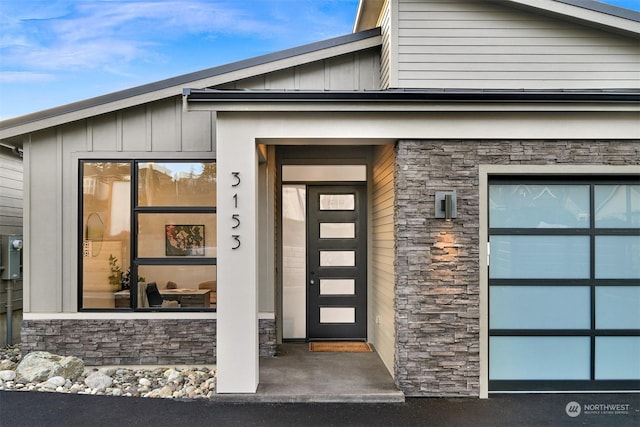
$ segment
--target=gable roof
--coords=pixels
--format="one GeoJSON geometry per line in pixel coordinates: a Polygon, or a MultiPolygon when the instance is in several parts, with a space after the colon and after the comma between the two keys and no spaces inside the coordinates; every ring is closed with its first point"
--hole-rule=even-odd
{"type": "MultiPolygon", "coordinates": [[[[504,4],[509,6],[534,10],[540,13],[555,15],[563,18],[612,31],[634,36],[640,38],[640,12],[613,6],[593,0],[482,0],[490,2],[504,4]]],[[[354,27],[354,32],[366,30],[376,26],[385,1],[381,0],[360,0],[354,27]]]]}
{"type": "MultiPolygon", "coordinates": [[[[14,144],[20,145],[19,137],[24,134],[94,116],[179,95],[185,87],[200,88],[212,87],[243,79],[374,47],[381,45],[381,30],[375,26],[385,0],[360,0],[359,7],[353,34],[339,37],[203,70],[100,96],[6,120],[0,122],[0,141],[10,141],[14,144]]],[[[571,20],[640,38],[640,13],[608,5],[592,0],[484,0],[562,17],[571,20]]]]}
{"type": "Polygon", "coordinates": [[[375,28],[350,34],[285,50],[202,70],[76,102],[18,117],[0,121],[0,141],[27,133],[62,124],[174,96],[181,95],[185,86],[204,88],[218,85],[283,69],[381,45],[380,28],[375,28]]]}

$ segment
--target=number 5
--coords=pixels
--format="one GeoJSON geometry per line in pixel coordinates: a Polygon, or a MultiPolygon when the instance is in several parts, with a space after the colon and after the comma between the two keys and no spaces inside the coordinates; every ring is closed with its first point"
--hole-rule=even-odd
{"type": "Polygon", "coordinates": [[[237,214],[233,214],[232,217],[232,218],[236,223],[233,227],[232,225],[232,229],[235,229],[239,227],[240,225],[240,221],[239,216],[241,215],[237,214]]]}

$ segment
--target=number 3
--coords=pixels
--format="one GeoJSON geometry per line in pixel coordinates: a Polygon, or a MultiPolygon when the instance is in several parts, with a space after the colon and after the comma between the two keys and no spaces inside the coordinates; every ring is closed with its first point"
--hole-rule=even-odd
{"type": "Polygon", "coordinates": [[[232,237],[235,241],[236,242],[236,246],[232,247],[233,251],[234,250],[238,249],[241,245],[240,239],[240,235],[232,235],[232,237]]]}
{"type": "Polygon", "coordinates": [[[241,183],[240,176],[240,172],[232,172],[232,175],[235,179],[236,181],[233,185],[232,183],[232,187],[236,187],[241,183]]]}

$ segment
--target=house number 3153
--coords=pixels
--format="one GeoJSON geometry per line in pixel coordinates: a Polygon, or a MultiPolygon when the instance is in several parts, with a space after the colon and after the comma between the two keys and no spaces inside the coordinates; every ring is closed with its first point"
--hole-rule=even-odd
{"type": "MultiPolygon", "coordinates": [[[[239,213],[233,213],[231,217],[233,221],[232,230],[236,230],[240,226],[241,222],[239,213]]],[[[240,176],[240,172],[232,172],[233,182],[231,185],[232,188],[238,188],[241,182],[240,176]]],[[[234,242],[233,250],[239,249],[241,245],[240,234],[232,234],[231,236],[234,242]]],[[[238,210],[238,194],[237,192],[232,195],[233,201],[233,208],[238,210]]]]}

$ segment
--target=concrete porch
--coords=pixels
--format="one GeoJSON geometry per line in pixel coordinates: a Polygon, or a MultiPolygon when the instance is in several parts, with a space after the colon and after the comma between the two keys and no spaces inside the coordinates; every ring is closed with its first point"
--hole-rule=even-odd
{"type": "Polygon", "coordinates": [[[278,346],[276,358],[260,358],[260,383],[256,394],[217,394],[211,399],[229,402],[355,402],[372,403],[385,403],[404,402],[404,394],[397,389],[391,376],[375,351],[370,353],[327,353],[309,352],[307,343],[287,343],[278,346]]]}

